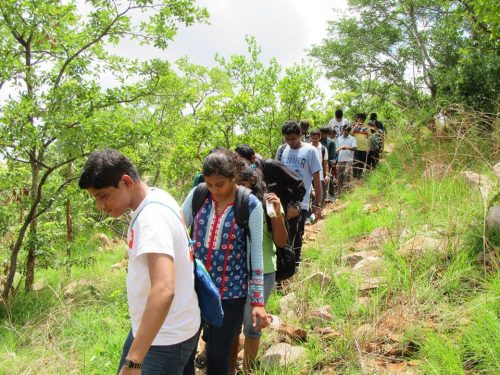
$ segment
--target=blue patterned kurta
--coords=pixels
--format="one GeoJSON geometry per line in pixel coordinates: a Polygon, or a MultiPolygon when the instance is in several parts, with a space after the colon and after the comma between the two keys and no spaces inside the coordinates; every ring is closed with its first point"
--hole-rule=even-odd
{"type": "Polygon", "coordinates": [[[204,263],[213,281],[220,291],[222,299],[245,298],[249,293],[251,300],[251,304],[257,306],[264,306],[263,291],[262,220],[262,207],[260,202],[254,195],[250,195],[249,202],[249,216],[250,246],[247,240],[245,231],[236,224],[233,205],[228,205],[220,215],[216,214],[217,202],[212,199],[211,194],[206,198],[198,212],[193,219],[191,211],[193,190],[191,191],[182,207],[187,225],[193,225],[194,255],[204,263]],[[252,274],[250,279],[248,273],[248,250],[249,246],[252,274]]]}

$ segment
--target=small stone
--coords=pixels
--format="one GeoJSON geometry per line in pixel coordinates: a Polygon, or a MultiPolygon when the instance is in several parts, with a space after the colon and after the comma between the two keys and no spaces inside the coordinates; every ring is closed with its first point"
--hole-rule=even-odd
{"type": "Polygon", "coordinates": [[[298,361],[301,357],[305,355],[305,350],[301,347],[295,346],[285,343],[279,343],[273,345],[269,348],[261,359],[261,363],[264,368],[269,368],[278,366],[283,367],[288,366],[298,361]]]}
{"type": "Polygon", "coordinates": [[[306,330],[299,327],[295,327],[291,325],[285,324],[281,324],[281,325],[278,330],[278,333],[284,336],[288,337],[293,340],[302,341],[306,341],[307,337],[307,332],[306,330]]]}
{"type": "Polygon", "coordinates": [[[280,328],[281,324],[280,318],[278,316],[269,314],[270,319],[271,319],[269,327],[273,330],[277,330],[280,328]]]}
{"type": "Polygon", "coordinates": [[[402,257],[421,257],[426,251],[430,251],[437,252],[444,254],[446,251],[446,241],[422,235],[418,235],[413,238],[405,242],[398,250],[398,254],[402,257]]]}
{"type": "Polygon", "coordinates": [[[354,271],[360,274],[367,275],[379,274],[385,271],[385,267],[383,261],[380,257],[372,256],[368,256],[359,262],[353,267],[353,271],[354,271]]]}
{"type": "Polygon", "coordinates": [[[367,341],[371,340],[371,338],[375,336],[376,332],[376,330],[374,326],[370,324],[364,324],[354,330],[354,337],[359,341],[367,341]]]}
{"type": "Polygon", "coordinates": [[[486,218],[486,225],[489,230],[494,231],[500,234],[500,205],[495,205],[497,206],[492,206],[488,211],[486,218]]]}
{"type": "Polygon", "coordinates": [[[279,303],[280,305],[280,312],[286,316],[292,316],[296,315],[297,305],[297,299],[296,295],[293,292],[286,295],[281,298],[279,303]]]}
{"type": "Polygon", "coordinates": [[[348,254],[342,257],[342,261],[346,263],[350,266],[352,267],[364,259],[368,258],[369,257],[378,257],[381,255],[379,251],[373,250],[371,251],[361,251],[348,254]]]}
{"type": "Polygon", "coordinates": [[[463,171],[459,173],[465,183],[472,187],[479,189],[483,197],[483,198],[487,198],[489,194],[493,189],[494,184],[492,182],[489,177],[475,172],[467,171],[463,171]]]}
{"type": "Polygon", "coordinates": [[[498,162],[493,168],[493,170],[497,178],[500,179],[500,162],[498,162]]]}
{"type": "Polygon", "coordinates": [[[312,281],[317,282],[322,286],[327,285],[330,283],[331,283],[331,277],[322,272],[317,272],[309,276],[304,279],[304,282],[308,281],[312,281]]]}
{"type": "Polygon", "coordinates": [[[425,170],[424,173],[424,177],[426,178],[441,179],[445,177],[448,172],[449,168],[446,164],[440,163],[436,164],[429,165],[425,170]]]}
{"type": "Polygon", "coordinates": [[[312,311],[310,315],[313,319],[314,318],[318,319],[322,321],[330,321],[334,318],[331,312],[331,306],[327,305],[320,307],[312,311]]]}
{"type": "Polygon", "coordinates": [[[365,278],[358,288],[359,291],[367,291],[369,290],[378,288],[384,281],[382,278],[378,277],[367,277],[369,278],[365,278]]]}

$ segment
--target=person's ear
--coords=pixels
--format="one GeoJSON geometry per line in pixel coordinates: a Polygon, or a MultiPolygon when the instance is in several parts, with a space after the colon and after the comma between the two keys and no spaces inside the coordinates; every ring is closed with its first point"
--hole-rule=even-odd
{"type": "Polygon", "coordinates": [[[129,175],[125,174],[121,176],[121,181],[123,181],[126,187],[129,187],[133,185],[134,181],[129,175]]]}

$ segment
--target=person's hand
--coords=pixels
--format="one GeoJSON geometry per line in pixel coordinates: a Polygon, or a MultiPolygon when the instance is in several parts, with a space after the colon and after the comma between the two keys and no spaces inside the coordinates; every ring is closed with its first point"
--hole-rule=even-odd
{"type": "Polygon", "coordinates": [[[277,214],[281,214],[282,213],[281,208],[281,203],[279,198],[276,194],[272,193],[266,193],[265,198],[266,201],[273,204],[274,209],[277,214]]]}
{"type": "Polygon", "coordinates": [[[141,375],[141,369],[135,369],[127,368],[123,366],[122,365],[121,371],[120,369],[119,375],[141,375]]]}
{"type": "Polygon", "coordinates": [[[253,327],[259,330],[267,327],[270,323],[268,319],[268,315],[264,307],[262,306],[253,306],[252,311],[252,317],[253,327]]]}
{"type": "Polygon", "coordinates": [[[286,219],[289,220],[299,216],[300,212],[300,210],[298,206],[290,205],[288,207],[286,219]]]}
{"type": "Polygon", "coordinates": [[[330,180],[330,175],[325,176],[325,180],[324,178],[326,184],[328,184],[328,183],[330,180]]]}

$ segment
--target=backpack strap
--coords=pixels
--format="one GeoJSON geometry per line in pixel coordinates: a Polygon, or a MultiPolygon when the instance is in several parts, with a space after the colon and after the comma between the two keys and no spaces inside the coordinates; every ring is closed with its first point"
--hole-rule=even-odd
{"type": "Polygon", "coordinates": [[[281,161],[282,161],[281,159],[285,149],[287,145],[287,143],[285,143],[281,145],[278,150],[278,160],[281,161]]]}
{"type": "Polygon", "coordinates": [[[206,182],[205,184],[204,182],[197,185],[193,194],[191,207],[192,209],[193,222],[196,215],[203,204],[205,200],[208,196],[209,195],[209,191],[207,187],[206,186],[206,182]]]}
{"type": "Polygon", "coordinates": [[[251,190],[243,186],[238,186],[237,190],[233,209],[234,208],[236,223],[245,231],[248,236],[249,234],[249,214],[250,216],[249,207],[249,199],[251,192],[251,190]]]}

